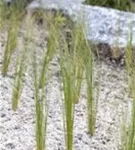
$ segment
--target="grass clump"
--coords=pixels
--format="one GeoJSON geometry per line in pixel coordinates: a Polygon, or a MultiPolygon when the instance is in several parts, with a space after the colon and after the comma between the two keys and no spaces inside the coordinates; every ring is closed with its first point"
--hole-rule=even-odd
{"type": "Polygon", "coordinates": [[[81,46],[82,46],[80,42],[79,30],[77,30],[78,32],[75,31],[76,29],[75,28],[67,35],[71,38],[69,39],[62,35],[61,46],[63,50],[60,53],[60,61],[61,75],[63,88],[63,92],[64,98],[63,97],[64,111],[64,120],[66,147],[67,150],[72,150],[73,148],[73,142],[74,128],[73,130],[74,122],[74,114],[75,104],[78,103],[78,102],[80,95],[82,81],[84,73],[84,67],[83,60],[81,56],[82,52],[81,46]],[[68,41],[72,41],[72,45],[70,42],[68,41]]]}
{"type": "Polygon", "coordinates": [[[88,50],[86,54],[87,54],[85,60],[86,58],[85,67],[85,72],[86,82],[87,88],[86,86],[87,92],[87,107],[88,111],[87,109],[88,115],[88,128],[90,135],[92,135],[93,136],[95,131],[96,117],[97,111],[97,107],[99,94],[98,92],[100,91],[97,91],[97,98],[98,99],[94,98],[94,77],[93,62],[94,62],[93,60],[93,56],[91,51],[88,47],[88,50]]]}
{"type": "MultiPolygon", "coordinates": [[[[39,72],[36,62],[36,51],[33,55],[33,65],[34,81],[34,88],[35,102],[36,120],[36,150],[44,150],[45,148],[45,141],[47,125],[47,109],[48,111],[45,99],[45,90],[44,86],[41,90],[39,87],[38,70],[39,72]]],[[[45,82],[44,83],[45,85],[45,82]]]]}
{"type": "Polygon", "coordinates": [[[40,65],[40,68],[37,66],[36,61],[37,60],[36,55],[36,51],[34,51],[33,56],[33,61],[34,85],[35,100],[36,116],[36,150],[42,150],[46,149],[45,141],[46,141],[47,120],[48,111],[48,107],[46,99],[46,87],[47,77],[48,67],[54,56],[55,56],[58,45],[59,37],[59,27],[62,23],[63,21],[61,16],[59,15],[61,14],[56,14],[55,18],[54,18],[51,16],[46,15],[46,16],[43,15],[42,17],[47,21],[49,28],[49,35],[47,43],[47,51],[44,47],[43,55],[43,59],[42,57],[39,67],[40,65]]]}
{"type": "Polygon", "coordinates": [[[134,12],[135,10],[134,8],[135,4],[134,5],[133,1],[129,0],[94,0],[96,1],[90,0],[85,0],[85,3],[91,5],[96,5],[106,7],[114,8],[119,10],[130,11],[134,12]]]}
{"type": "Polygon", "coordinates": [[[135,148],[135,69],[134,54],[132,46],[132,31],[131,29],[129,40],[127,45],[126,54],[126,66],[128,78],[129,87],[129,91],[132,97],[133,101],[131,101],[132,105],[131,110],[131,116],[127,116],[126,120],[127,121],[123,122],[123,128],[122,132],[123,130],[122,139],[122,146],[123,150],[134,150],[135,148]]]}
{"type": "Polygon", "coordinates": [[[63,21],[61,16],[59,15],[61,14],[56,14],[55,20],[53,21],[49,19],[53,19],[49,17],[46,18],[46,19],[48,23],[49,29],[49,36],[47,44],[47,52],[44,53],[44,57],[42,62],[43,62],[41,73],[39,87],[42,88],[44,87],[45,79],[45,75],[48,69],[48,65],[51,61],[53,59],[54,55],[56,52],[56,51],[58,44],[60,34],[59,31],[59,26],[62,22],[63,21]]]}
{"type": "Polygon", "coordinates": [[[16,66],[16,68],[15,75],[16,73],[15,77],[13,89],[12,96],[12,110],[16,111],[18,107],[18,101],[19,101],[22,90],[23,79],[23,75],[25,68],[26,70],[26,65],[25,63],[27,56],[26,54],[27,52],[25,49],[22,54],[17,61],[16,66]]]}
{"type": "Polygon", "coordinates": [[[73,40],[72,38],[73,44],[73,50],[72,50],[74,54],[72,54],[77,56],[78,64],[79,71],[77,77],[79,81],[77,86],[76,87],[76,94],[77,92],[79,97],[82,82],[82,78],[86,79],[85,80],[86,86],[87,104],[87,118],[88,128],[90,135],[94,136],[95,126],[96,120],[97,106],[99,95],[99,86],[96,95],[97,93],[97,99],[96,99],[94,94],[95,90],[94,83],[95,80],[94,75],[94,69],[93,71],[94,63],[94,56],[92,52],[92,48],[90,43],[86,40],[86,31],[87,33],[85,26],[81,23],[79,23],[75,25],[73,32],[73,40]]]}
{"type": "Polygon", "coordinates": [[[5,46],[3,62],[2,69],[2,75],[5,76],[7,74],[9,65],[10,63],[13,52],[14,52],[17,45],[17,40],[19,28],[20,26],[21,12],[13,6],[9,7],[4,4],[4,1],[1,5],[1,17],[0,17],[2,22],[1,24],[1,28],[4,28],[7,32],[7,38],[5,46]]]}
{"type": "Polygon", "coordinates": [[[18,102],[20,98],[22,92],[23,84],[24,76],[23,78],[24,73],[28,72],[27,71],[27,69],[29,62],[29,60],[28,59],[31,51],[30,46],[32,42],[31,38],[32,34],[32,31],[33,27],[32,29],[33,20],[29,17],[31,16],[28,16],[25,22],[27,27],[26,32],[26,38],[23,42],[23,47],[22,47],[23,49],[20,53],[20,54],[17,59],[16,64],[14,83],[13,87],[12,96],[12,110],[16,111],[18,107],[18,102]]]}
{"type": "MultiPolygon", "coordinates": [[[[65,113],[64,114],[65,128],[65,132],[66,148],[68,150],[72,150],[73,148],[73,133],[74,117],[74,112],[75,102],[74,95],[75,97],[74,89],[75,91],[74,83],[75,84],[73,71],[73,67],[71,65],[71,61],[70,61],[71,59],[70,58],[64,59],[62,58],[60,65],[61,63],[61,73],[63,86],[64,98],[64,109],[65,113]]],[[[70,57],[68,56],[66,55],[66,57],[70,57]]]]}
{"type": "Polygon", "coordinates": [[[88,110],[87,111],[88,129],[90,134],[94,136],[94,131],[96,121],[97,103],[94,98],[93,81],[94,81],[93,74],[93,63],[94,59],[93,58],[92,51],[88,42],[86,39],[86,34],[85,27],[81,24],[83,23],[75,23],[72,30],[71,31],[70,36],[70,40],[71,42],[69,47],[69,41],[67,41],[67,38],[63,37],[61,41],[62,41],[62,45],[63,51],[60,52],[60,60],[61,74],[63,87],[64,103],[64,112],[65,119],[64,117],[65,125],[65,132],[66,146],[67,150],[72,150],[73,148],[73,137],[74,131],[73,127],[74,123],[75,104],[79,102],[80,93],[81,93],[82,82],[85,80],[87,87],[86,93],[87,95],[87,106],[88,110]]]}
{"type": "Polygon", "coordinates": [[[85,79],[86,86],[87,104],[87,116],[88,130],[91,136],[93,136],[95,131],[96,118],[97,110],[98,101],[99,97],[100,85],[100,74],[98,74],[98,85],[96,88],[94,85],[95,80],[94,65],[94,56],[92,51],[93,45],[90,44],[92,43],[87,43],[89,42],[85,39],[86,37],[86,31],[83,24],[78,29],[81,31],[79,44],[82,40],[81,49],[82,47],[82,52],[81,57],[83,58],[83,62],[85,73],[84,75],[85,79]],[[95,94],[95,89],[97,89],[96,92],[95,94]]]}
{"type": "Polygon", "coordinates": [[[5,76],[7,74],[9,65],[11,60],[11,57],[17,45],[17,41],[18,27],[14,27],[16,26],[12,27],[8,29],[7,38],[5,49],[4,54],[3,62],[2,71],[2,75],[5,76]]]}
{"type": "Polygon", "coordinates": [[[122,136],[122,149],[125,150],[134,150],[135,148],[135,90],[134,92],[135,86],[135,73],[134,75],[134,81],[130,87],[132,91],[131,90],[132,94],[132,99],[133,97],[131,112],[131,116],[127,116],[126,121],[124,120],[123,124],[123,128],[122,133],[123,131],[122,136]]]}

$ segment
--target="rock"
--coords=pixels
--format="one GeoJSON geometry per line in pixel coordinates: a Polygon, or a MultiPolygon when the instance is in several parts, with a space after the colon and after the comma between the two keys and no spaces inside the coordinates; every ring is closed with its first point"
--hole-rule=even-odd
{"type": "MultiPolygon", "coordinates": [[[[106,54],[115,53],[112,49],[117,49],[118,58],[120,56],[121,58],[125,52],[125,48],[129,39],[130,31],[132,26],[132,44],[134,48],[135,46],[135,14],[133,13],[115,10],[115,9],[106,8],[94,6],[90,6],[82,4],[83,0],[42,0],[38,1],[38,0],[30,3],[27,8],[27,11],[31,13],[37,10],[37,9],[61,11],[67,16],[71,18],[74,21],[82,21],[85,25],[87,29],[86,39],[87,39],[91,42],[97,44],[103,44],[108,46],[105,49],[109,50],[109,52],[104,51],[106,57],[106,54]]],[[[115,54],[111,54],[112,57],[115,54]]]]}
{"type": "Polygon", "coordinates": [[[131,29],[132,31],[132,40],[133,50],[135,46],[135,14],[133,13],[128,12],[120,11],[113,9],[101,7],[94,6],[90,6],[82,4],[83,0],[41,0],[40,2],[34,1],[29,5],[28,4],[27,10],[28,12],[32,12],[36,10],[36,9],[53,10],[57,11],[61,10],[65,15],[69,17],[74,21],[82,21],[85,25],[87,30],[86,39],[91,42],[97,45],[98,46],[100,51],[102,51],[103,57],[109,57],[110,61],[114,59],[116,63],[123,61],[124,56],[126,47],[129,40],[131,29]],[[100,47],[99,45],[103,45],[103,48],[102,46],[100,47]]]}
{"type": "MultiPolygon", "coordinates": [[[[37,0],[28,5],[27,10],[29,11],[33,11],[37,9],[49,9],[62,10],[62,12],[66,15],[68,15],[72,19],[76,21],[78,18],[78,20],[82,19],[83,23],[85,23],[88,32],[86,38],[91,41],[95,43],[106,43],[112,47],[113,46],[121,47],[125,47],[129,38],[130,28],[132,26],[133,41],[132,42],[134,47],[135,45],[135,14],[133,13],[126,12],[120,11],[113,9],[100,7],[94,6],[83,5],[82,2],[85,0],[40,0],[38,3],[38,0],[37,0]]],[[[6,0],[9,1],[16,1],[14,0],[6,0]]]]}
{"type": "MultiPolygon", "coordinates": [[[[114,55],[118,57],[119,57],[123,56],[125,52],[125,48],[129,39],[130,31],[132,26],[132,44],[134,48],[135,46],[135,14],[133,13],[128,12],[120,11],[113,9],[95,6],[90,6],[82,4],[84,0],[44,0],[36,1],[28,0],[28,2],[33,1],[27,6],[27,11],[31,13],[37,10],[37,9],[61,11],[67,16],[69,17],[74,21],[82,21],[85,25],[87,30],[86,39],[95,44],[98,45],[100,44],[107,45],[103,52],[102,52],[105,57],[107,53],[108,55],[113,57],[114,55]],[[116,49],[118,50],[117,55],[115,55],[116,49]],[[107,52],[105,51],[110,50],[107,52]]],[[[14,0],[5,0],[8,1],[16,1],[14,0]]],[[[100,50],[103,50],[102,46],[100,50]]]]}
{"type": "Polygon", "coordinates": [[[83,22],[84,22],[88,30],[86,38],[91,41],[98,43],[108,43],[110,46],[125,47],[129,38],[130,28],[131,24],[133,27],[133,33],[132,31],[133,37],[133,45],[135,45],[135,38],[134,40],[135,34],[135,14],[133,13],[126,12],[120,11],[113,9],[100,7],[90,6],[85,5],[81,4],[81,1],[75,0],[43,0],[39,3],[35,1],[30,4],[27,9],[28,10],[33,10],[37,8],[44,9],[49,9],[62,10],[65,14],[69,16],[74,20],[78,19],[80,22],[80,18],[83,18],[83,22]]]}

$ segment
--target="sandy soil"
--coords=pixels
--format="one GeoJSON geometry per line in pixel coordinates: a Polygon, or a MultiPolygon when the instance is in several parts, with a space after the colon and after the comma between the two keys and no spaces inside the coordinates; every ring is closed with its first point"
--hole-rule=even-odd
{"type": "MultiPolygon", "coordinates": [[[[103,60],[99,63],[95,62],[95,66],[94,68],[96,72],[101,70],[101,86],[100,97],[98,106],[98,110],[96,127],[96,134],[92,137],[88,134],[87,123],[87,109],[86,104],[85,85],[83,86],[81,95],[80,100],[78,104],[76,104],[75,112],[74,135],[74,150],[119,150],[120,148],[121,118],[128,107],[131,101],[129,95],[127,91],[127,81],[126,72],[124,68],[116,67],[106,64],[103,60]]],[[[15,53],[12,60],[12,64],[10,66],[8,75],[4,78],[0,73],[0,150],[35,150],[35,117],[34,119],[35,112],[35,102],[33,96],[33,89],[31,79],[26,73],[25,76],[24,87],[18,109],[15,113],[11,109],[11,99],[13,80],[13,73],[15,61],[17,54],[15,53]]],[[[56,57],[51,64],[49,68],[50,76],[51,77],[48,81],[47,86],[47,99],[49,103],[48,125],[47,130],[47,139],[46,143],[47,147],[47,150],[65,150],[64,137],[62,115],[62,101],[60,88],[60,84],[58,58],[56,57]]],[[[41,58],[42,46],[43,42],[42,29],[38,29],[39,38],[36,44],[37,54],[39,58],[41,58]]],[[[5,35],[1,33],[0,40],[0,71],[2,67],[3,53],[4,49],[5,35]]],[[[19,40],[23,39],[22,31],[19,35],[19,40]]],[[[95,80],[95,85],[97,84],[95,80]]]]}

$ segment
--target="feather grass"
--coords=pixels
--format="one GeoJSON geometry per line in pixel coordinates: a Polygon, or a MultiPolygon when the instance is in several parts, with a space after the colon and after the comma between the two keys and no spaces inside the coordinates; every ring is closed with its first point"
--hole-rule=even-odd
{"type": "MultiPolygon", "coordinates": [[[[87,39],[86,41],[86,32],[87,34],[86,28],[83,23],[82,24],[81,21],[75,27],[75,31],[76,36],[75,41],[73,37],[73,43],[76,54],[81,65],[81,68],[79,65],[79,69],[82,70],[81,74],[81,78],[82,78],[84,74],[85,76],[84,78],[86,82],[87,91],[86,89],[87,99],[87,108],[88,108],[87,112],[88,120],[87,118],[88,126],[89,134],[94,135],[96,120],[97,109],[99,97],[100,85],[100,74],[98,74],[99,77],[98,82],[98,86],[96,92],[96,97],[95,94],[94,80],[95,82],[94,73],[94,69],[93,71],[94,65],[94,57],[91,46],[91,43],[88,43],[87,39]]],[[[79,82],[80,85],[78,86],[80,91],[80,86],[82,81],[79,82]]],[[[77,87],[76,88],[77,90],[77,87]]]]}
{"type": "MultiPolygon", "coordinates": [[[[73,130],[74,120],[74,114],[75,104],[79,102],[79,99],[82,85],[82,81],[85,79],[87,86],[87,94],[88,118],[88,128],[91,135],[93,135],[96,121],[97,105],[97,100],[96,102],[94,101],[93,90],[93,58],[92,51],[88,42],[86,39],[86,35],[85,28],[81,23],[79,24],[75,24],[72,31],[71,32],[71,39],[72,43],[69,48],[68,42],[64,36],[61,41],[62,45],[59,46],[64,50],[60,52],[60,63],[62,82],[63,86],[64,104],[65,116],[64,120],[65,130],[66,149],[68,150],[72,150],[73,148],[73,136],[74,128],[73,130]]],[[[97,95],[99,94],[98,92],[97,95]]],[[[98,95],[97,98],[98,100],[98,95]]]]}
{"type": "Polygon", "coordinates": [[[8,72],[8,68],[10,63],[13,52],[14,52],[17,45],[18,28],[18,25],[15,23],[12,27],[8,29],[7,40],[5,49],[4,54],[4,56],[2,68],[2,75],[5,76],[6,76],[7,72],[8,72]]]}
{"type": "MultiPolygon", "coordinates": [[[[43,62],[41,73],[40,79],[38,80],[40,80],[39,87],[42,88],[44,87],[45,79],[45,75],[48,69],[48,65],[51,61],[53,59],[54,55],[56,52],[57,47],[59,39],[59,29],[58,24],[59,24],[57,20],[54,21],[56,22],[52,22],[52,20],[50,20],[50,18],[47,18],[47,20],[49,19],[49,36],[47,44],[47,51],[48,52],[44,51],[46,53],[44,53],[42,62],[43,62]]],[[[59,18],[59,15],[57,15],[56,18],[56,20],[58,16],[59,18]]]]}
{"type": "MultiPolygon", "coordinates": [[[[45,97],[45,87],[44,89],[45,85],[42,89],[40,88],[39,87],[38,70],[39,72],[36,62],[36,50],[35,53],[33,55],[33,65],[34,81],[34,86],[35,92],[34,90],[35,98],[35,102],[36,118],[36,150],[42,150],[46,149],[45,146],[46,148],[45,142],[46,138],[47,122],[47,116],[48,108],[46,104],[45,97]]],[[[44,81],[44,84],[46,84],[46,81],[44,81]]]]}
{"type": "Polygon", "coordinates": [[[135,5],[133,1],[131,0],[112,0],[114,1],[110,0],[94,0],[96,1],[90,0],[85,0],[85,3],[91,5],[96,5],[105,7],[109,7],[114,8],[120,10],[129,11],[134,12],[135,11],[134,7],[135,5]]]}
{"type": "MultiPolygon", "coordinates": [[[[76,47],[71,46],[70,48],[69,45],[69,44],[66,38],[62,34],[62,39],[60,47],[64,50],[61,50],[60,53],[60,63],[61,75],[63,87],[63,93],[64,97],[63,101],[64,107],[64,119],[63,117],[65,134],[66,148],[68,150],[72,150],[73,148],[73,135],[74,135],[73,131],[74,119],[74,115],[75,103],[78,102],[78,101],[80,94],[81,85],[83,72],[82,68],[82,64],[80,64],[78,55],[77,57],[77,51],[76,47]]],[[[75,42],[74,39],[75,41],[77,37],[74,32],[73,34],[71,33],[72,34],[71,37],[73,38],[69,39],[75,42]]]]}
{"type": "Polygon", "coordinates": [[[74,93],[75,87],[74,83],[75,83],[74,79],[73,68],[71,61],[71,59],[67,57],[70,57],[66,55],[66,57],[62,56],[60,64],[61,68],[61,73],[63,86],[64,98],[64,103],[63,101],[64,105],[65,115],[64,121],[65,119],[65,132],[66,136],[65,137],[67,150],[72,150],[73,148],[73,131],[74,115],[74,108],[75,104],[74,93]]]}
{"type": "Polygon", "coordinates": [[[59,39],[59,26],[62,22],[61,21],[60,14],[57,14],[54,21],[53,19],[52,21],[52,16],[43,16],[43,18],[47,20],[49,27],[49,36],[47,44],[47,50],[44,49],[42,61],[41,59],[41,70],[39,70],[37,65],[36,62],[36,50],[34,53],[33,62],[34,80],[35,95],[36,111],[36,149],[38,150],[42,150],[46,149],[45,141],[46,141],[47,120],[48,110],[48,106],[45,97],[45,92],[47,77],[48,67],[54,56],[55,55],[59,39]],[[37,73],[40,72],[39,74],[37,73]]]}
{"type": "Polygon", "coordinates": [[[3,1],[3,3],[0,5],[1,7],[1,17],[0,17],[2,21],[2,22],[1,26],[5,28],[7,31],[7,39],[5,48],[4,53],[3,63],[2,68],[2,75],[5,76],[6,76],[11,59],[13,52],[14,52],[17,45],[18,29],[19,31],[20,24],[21,12],[19,12],[19,10],[15,7],[11,6],[11,7],[6,6],[3,1]]]}
{"type": "Polygon", "coordinates": [[[23,49],[22,53],[21,53],[16,62],[16,65],[15,76],[13,88],[12,95],[12,110],[16,111],[18,107],[18,103],[21,95],[23,84],[23,76],[24,72],[27,72],[27,67],[29,63],[28,61],[28,57],[30,53],[31,49],[30,51],[29,46],[31,42],[32,29],[31,25],[32,26],[33,21],[29,19],[31,18],[29,16],[26,21],[26,26],[28,27],[26,33],[27,40],[25,40],[23,46],[24,46],[23,49]],[[29,28],[30,26],[31,28],[29,28]]]}
{"type": "Polygon", "coordinates": [[[126,54],[126,66],[128,78],[129,86],[129,92],[130,92],[133,99],[132,104],[131,112],[131,116],[127,116],[126,121],[124,120],[123,124],[122,127],[123,125],[122,136],[122,146],[123,150],[134,150],[135,148],[135,66],[134,57],[133,59],[134,55],[134,54],[132,46],[132,26],[130,29],[129,40],[127,45],[126,54]]]}

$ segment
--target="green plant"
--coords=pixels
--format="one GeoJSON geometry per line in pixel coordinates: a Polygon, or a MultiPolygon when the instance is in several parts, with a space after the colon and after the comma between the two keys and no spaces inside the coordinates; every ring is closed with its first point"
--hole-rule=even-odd
{"type": "Polygon", "coordinates": [[[20,12],[17,8],[13,6],[10,7],[6,6],[3,2],[0,6],[1,6],[1,14],[0,18],[1,18],[0,20],[2,21],[1,28],[3,28],[4,26],[4,28],[7,32],[7,37],[6,46],[5,46],[3,62],[2,71],[3,76],[5,76],[7,74],[9,65],[10,63],[13,52],[14,52],[17,45],[17,41],[18,33],[20,25],[21,15],[22,17],[21,13],[23,12],[20,12]]]}
{"type": "Polygon", "coordinates": [[[87,99],[88,115],[88,128],[91,135],[95,134],[94,133],[95,123],[96,119],[95,116],[96,118],[95,112],[96,114],[94,101],[93,88],[93,60],[92,56],[91,51],[89,51],[87,56],[86,57],[87,62],[86,63],[85,70],[86,68],[85,73],[86,77],[87,93],[87,99]],[[88,55],[89,57],[87,60],[88,55]]]}
{"type": "MultiPolygon", "coordinates": [[[[34,86],[35,92],[34,90],[35,97],[35,101],[36,117],[36,150],[44,150],[45,148],[45,141],[47,126],[47,116],[48,108],[46,104],[45,97],[45,88],[43,87],[44,88],[39,88],[38,71],[39,71],[36,63],[36,50],[35,53],[33,55],[33,65],[34,81],[34,86]]],[[[45,82],[44,83],[45,85],[45,82]]]]}
{"type": "MultiPolygon", "coordinates": [[[[94,135],[96,119],[97,110],[97,106],[99,97],[100,83],[99,84],[100,77],[99,73],[98,75],[99,77],[98,84],[99,82],[98,88],[97,86],[96,97],[95,94],[94,80],[95,82],[94,74],[95,76],[93,68],[94,66],[94,56],[92,50],[92,46],[90,42],[89,44],[86,38],[86,28],[83,23],[79,22],[81,23],[76,24],[73,31],[74,35],[72,40],[73,42],[73,48],[74,46],[73,53],[75,50],[75,55],[77,55],[79,67],[80,71],[77,77],[79,76],[80,80],[79,85],[75,88],[80,87],[81,89],[81,84],[82,80],[81,79],[83,76],[84,74],[84,78],[86,82],[86,86],[87,102],[87,108],[88,108],[87,112],[88,120],[87,118],[88,126],[89,134],[94,135]]],[[[79,89],[77,93],[81,92],[79,91],[79,89]]]]}
{"type": "Polygon", "coordinates": [[[95,74],[93,69],[94,67],[94,56],[92,51],[92,47],[91,43],[87,43],[89,42],[85,39],[86,37],[86,29],[84,25],[83,24],[79,24],[79,26],[75,28],[79,30],[74,32],[76,32],[80,34],[76,37],[80,37],[78,41],[78,47],[79,53],[81,52],[80,58],[78,59],[83,59],[83,64],[85,72],[86,89],[87,101],[87,113],[88,119],[87,119],[88,124],[88,128],[90,135],[94,135],[96,119],[97,109],[98,101],[99,97],[100,83],[100,74],[98,74],[99,78],[98,79],[98,83],[99,83],[95,94],[94,80],[95,82],[95,74]]]}
{"type": "Polygon", "coordinates": [[[12,97],[12,110],[16,111],[18,107],[18,101],[19,101],[22,90],[23,78],[23,73],[26,68],[26,66],[25,62],[27,57],[26,58],[27,54],[26,56],[27,52],[26,49],[25,49],[22,54],[17,61],[16,66],[15,79],[13,88],[12,97]]]}
{"type": "Polygon", "coordinates": [[[63,100],[64,106],[64,122],[65,134],[66,146],[67,150],[72,150],[73,148],[73,134],[74,116],[74,111],[75,103],[78,103],[78,100],[80,96],[80,93],[83,76],[84,70],[83,61],[80,54],[82,50],[81,47],[78,49],[80,44],[80,46],[82,45],[78,42],[80,42],[78,38],[78,33],[73,30],[70,34],[70,39],[66,40],[68,39],[62,34],[61,45],[59,46],[63,48],[62,49],[60,52],[60,63],[62,82],[63,86],[64,102],[63,100]],[[69,47],[69,40],[73,42],[69,47]]]}
{"type": "Polygon", "coordinates": [[[25,41],[24,39],[23,45],[23,49],[20,53],[20,54],[17,59],[16,64],[14,83],[13,87],[12,96],[12,110],[16,111],[18,107],[18,101],[19,101],[23,86],[23,76],[24,72],[27,72],[27,67],[29,63],[28,59],[28,55],[29,56],[31,51],[29,47],[31,43],[32,29],[32,22],[33,24],[32,18],[31,20],[29,16],[25,22],[27,27],[26,31],[26,35],[25,36],[27,37],[25,41]]]}
{"type": "MultiPolygon", "coordinates": [[[[61,63],[61,73],[63,86],[64,96],[64,102],[65,118],[64,118],[66,123],[64,123],[65,125],[65,131],[66,137],[65,135],[66,143],[67,150],[72,150],[73,146],[73,131],[74,115],[74,108],[75,104],[74,99],[74,81],[73,68],[71,68],[71,65],[70,58],[67,58],[66,60],[62,58],[60,65],[61,63]]],[[[67,56],[65,57],[70,57],[68,56],[67,56]]]]}
{"type": "MultiPolygon", "coordinates": [[[[133,98],[132,105],[131,116],[129,116],[131,117],[127,116],[128,118],[125,119],[127,120],[124,120],[122,128],[122,149],[125,150],[134,150],[135,148],[135,92],[133,91],[135,88],[135,83],[133,81],[132,86],[132,94],[133,98]]],[[[134,77],[134,80],[135,81],[135,75],[134,77]]]]}
{"type": "Polygon", "coordinates": [[[71,39],[68,39],[62,36],[61,43],[63,43],[59,46],[62,47],[62,51],[60,53],[60,60],[61,74],[63,87],[64,99],[64,112],[65,120],[64,118],[65,124],[64,122],[65,127],[65,131],[66,135],[65,134],[66,144],[67,150],[72,150],[73,148],[73,134],[74,114],[74,110],[75,104],[79,102],[79,99],[82,85],[82,81],[86,80],[87,89],[86,91],[87,95],[87,103],[88,111],[87,109],[88,117],[88,129],[90,134],[93,135],[96,121],[97,105],[99,93],[97,91],[97,99],[94,99],[94,92],[93,87],[94,89],[93,80],[94,82],[93,73],[93,58],[92,51],[88,42],[86,39],[86,34],[85,27],[81,22],[79,23],[74,23],[73,28],[70,33],[70,37],[68,33],[68,35],[71,39]]]}
{"type": "Polygon", "coordinates": [[[135,4],[130,0],[94,0],[96,1],[90,0],[85,0],[85,3],[91,5],[97,5],[105,7],[109,7],[114,8],[121,10],[128,11],[134,11],[135,10],[133,6],[135,4]]]}
{"type": "Polygon", "coordinates": [[[12,27],[8,29],[7,40],[5,49],[4,54],[3,64],[2,69],[2,73],[4,77],[7,73],[11,58],[12,55],[17,45],[18,28],[18,24],[16,22],[12,27]]]}
{"type": "Polygon", "coordinates": [[[45,50],[45,54],[44,52],[42,63],[43,62],[41,73],[39,87],[42,88],[44,87],[45,79],[45,75],[48,69],[48,65],[51,60],[52,60],[54,55],[56,52],[57,47],[59,39],[59,25],[63,22],[60,22],[64,20],[58,20],[63,18],[60,18],[60,14],[57,14],[55,18],[55,21],[49,20],[53,18],[48,17],[50,18],[47,18],[46,16],[46,20],[48,20],[49,32],[49,36],[47,46],[47,53],[45,50]]]}
{"type": "Polygon", "coordinates": [[[129,117],[125,119],[128,121],[123,122],[122,139],[123,143],[122,141],[122,145],[123,150],[134,150],[135,148],[135,69],[134,54],[132,46],[132,27],[131,25],[130,32],[129,40],[128,42],[126,52],[126,66],[128,78],[129,86],[129,92],[130,92],[133,99],[132,104],[131,112],[131,116],[126,116],[129,117]]]}
{"type": "Polygon", "coordinates": [[[134,58],[134,54],[132,46],[132,35],[133,37],[132,32],[132,27],[130,27],[129,39],[127,44],[126,51],[126,60],[125,58],[126,64],[126,68],[128,77],[129,91],[130,93],[132,90],[132,86],[131,88],[132,84],[133,81],[131,81],[135,79],[133,78],[132,77],[135,65],[134,62],[135,64],[134,60],[133,56],[134,58]]]}
{"type": "Polygon", "coordinates": [[[56,18],[53,18],[49,16],[44,16],[43,14],[43,19],[46,19],[47,23],[48,21],[49,31],[49,35],[47,43],[47,51],[44,47],[43,57],[41,60],[40,67],[41,65],[41,70],[39,69],[36,63],[36,51],[34,51],[33,58],[33,62],[34,80],[35,97],[36,109],[36,149],[39,150],[44,150],[45,148],[45,141],[46,137],[47,123],[48,107],[47,103],[45,99],[45,92],[47,77],[48,67],[49,65],[56,53],[57,45],[58,47],[59,35],[59,25],[63,22],[63,18],[59,15],[61,14],[58,14],[54,17],[56,18]],[[37,73],[40,72],[39,74],[37,73]]]}

